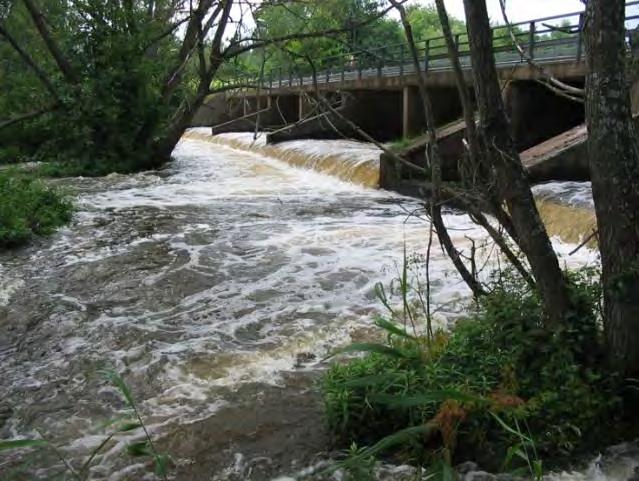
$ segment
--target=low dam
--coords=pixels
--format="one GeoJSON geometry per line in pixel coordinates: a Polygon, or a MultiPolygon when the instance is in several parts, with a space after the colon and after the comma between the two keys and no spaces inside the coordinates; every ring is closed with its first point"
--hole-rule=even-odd
{"type": "MultiPolygon", "coordinates": [[[[372,144],[347,140],[302,140],[290,141],[274,144],[267,144],[265,133],[259,133],[256,139],[254,133],[229,133],[212,135],[209,128],[195,128],[188,131],[185,137],[232,147],[249,152],[266,155],[285,162],[291,165],[324,173],[354,184],[372,188],[380,188],[380,170],[384,164],[380,162],[381,150],[372,144]]],[[[556,236],[565,242],[576,243],[589,236],[596,227],[596,222],[589,181],[552,181],[536,185],[533,190],[536,195],[538,207],[551,236],[556,236]]]]}

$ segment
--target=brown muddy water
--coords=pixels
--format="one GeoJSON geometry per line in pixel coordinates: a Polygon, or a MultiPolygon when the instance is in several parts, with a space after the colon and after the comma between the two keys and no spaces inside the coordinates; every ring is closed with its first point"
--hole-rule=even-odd
{"type": "MultiPolygon", "coordinates": [[[[58,183],[77,197],[78,210],[71,224],[56,234],[22,250],[0,254],[0,439],[43,436],[55,442],[63,456],[76,464],[105,439],[105,424],[127,408],[114,388],[100,373],[105,368],[117,370],[129,384],[153,437],[174,459],[173,480],[265,480],[294,475],[330,456],[330,442],[323,425],[317,382],[326,354],[341,344],[372,337],[371,316],[382,310],[373,293],[375,282],[390,284],[402,262],[404,248],[412,261],[424,255],[429,231],[417,201],[291,165],[266,156],[191,138],[182,141],[175,152],[175,161],[162,171],[97,179],[67,178],[58,183]]],[[[433,297],[439,322],[444,326],[461,313],[468,293],[437,246],[432,259],[433,297]]],[[[24,451],[0,454],[0,479],[50,479],[64,468],[56,456],[24,451]]],[[[140,462],[122,455],[125,444],[142,436],[138,431],[120,436],[108,444],[105,456],[90,474],[94,480],[152,479],[140,462]]],[[[464,216],[450,212],[445,219],[459,248],[469,249],[471,237],[481,246],[486,237],[464,216]]],[[[586,248],[569,257],[573,246],[556,240],[555,246],[567,265],[596,263],[596,255],[586,248]]],[[[316,163],[326,145],[308,142],[309,155],[316,163]]],[[[369,165],[362,152],[371,146],[359,145],[352,165],[369,165]]],[[[414,281],[425,279],[418,261],[411,268],[414,281]]],[[[558,195],[566,189],[550,185],[546,196],[558,195]]],[[[487,245],[482,254],[489,267],[493,250],[487,245]]],[[[325,155],[335,158],[336,140],[325,155]]],[[[585,471],[578,479],[590,479],[585,471]]]]}

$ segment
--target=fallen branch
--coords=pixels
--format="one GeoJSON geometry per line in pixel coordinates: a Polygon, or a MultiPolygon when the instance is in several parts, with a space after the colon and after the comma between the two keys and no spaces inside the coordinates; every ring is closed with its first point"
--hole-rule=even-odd
{"type": "Polygon", "coordinates": [[[570,256],[575,254],[576,253],[595,237],[599,234],[597,229],[593,229],[593,232],[572,251],[567,254],[570,256]]]}

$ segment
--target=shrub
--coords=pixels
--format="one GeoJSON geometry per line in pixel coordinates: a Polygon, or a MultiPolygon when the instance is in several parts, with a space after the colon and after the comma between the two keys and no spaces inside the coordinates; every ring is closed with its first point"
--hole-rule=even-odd
{"type": "Polygon", "coordinates": [[[370,444],[411,426],[429,426],[433,428],[427,437],[422,436],[402,445],[397,452],[413,462],[428,462],[445,452],[456,461],[473,459],[495,469],[495,461],[511,457],[518,451],[511,448],[523,439],[530,439],[540,456],[555,462],[600,443],[612,435],[611,422],[622,415],[621,382],[604,367],[601,325],[598,313],[599,287],[591,282],[590,273],[570,274],[574,311],[568,327],[549,332],[543,328],[540,300],[521,281],[508,276],[493,284],[491,294],[482,299],[468,318],[459,322],[449,333],[441,333],[430,339],[410,334],[389,319],[380,319],[375,323],[387,333],[387,343],[354,346],[348,349],[364,351],[364,356],[332,365],[323,378],[321,385],[328,424],[340,444],[370,444]]]}
{"type": "Polygon", "coordinates": [[[28,241],[36,235],[47,235],[70,220],[72,211],[72,204],[59,192],[52,188],[45,186],[42,182],[27,175],[16,171],[5,171],[0,173],[0,243],[0,248],[6,248],[18,246],[28,241]]]}

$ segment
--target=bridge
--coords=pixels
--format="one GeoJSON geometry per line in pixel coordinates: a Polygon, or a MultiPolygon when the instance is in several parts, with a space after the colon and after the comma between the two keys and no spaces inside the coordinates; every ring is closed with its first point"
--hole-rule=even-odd
{"type": "MultiPolygon", "coordinates": [[[[418,89],[418,75],[422,76],[431,95],[436,123],[443,130],[442,143],[451,135],[457,140],[448,140],[450,156],[458,154],[462,128],[450,128],[462,116],[454,76],[443,36],[417,42],[419,69],[415,67],[406,44],[381,46],[327,57],[256,74],[232,72],[218,84],[229,92],[211,97],[194,118],[194,124],[211,126],[214,133],[255,130],[257,121],[260,130],[269,132],[268,142],[305,138],[360,137],[344,121],[324,111],[314,99],[319,93],[339,105],[341,113],[379,141],[413,138],[426,130],[418,89]]],[[[545,144],[533,153],[537,161],[547,155],[543,148],[554,149],[552,139],[580,126],[584,121],[584,105],[556,95],[542,84],[544,77],[529,61],[542,66],[547,73],[573,86],[583,87],[587,69],[582,28],[584,16],[582,11],[511,24],[516,45],[507,27],[493,27],[493,49],[505,103],[510,115],[514,139],[521,152],[545,144]]],[[[629,1],[626,6],[627,45],[629,53],[636,54],[639,47],[636,26],[639,19],[639,1],[629,1]]],[[[468,34],[459,31],[454,38],[469,91],[473,95],[468,34]]],[[[639,86],[633,89],[633,106],[639,107],[639,86]]]]}

